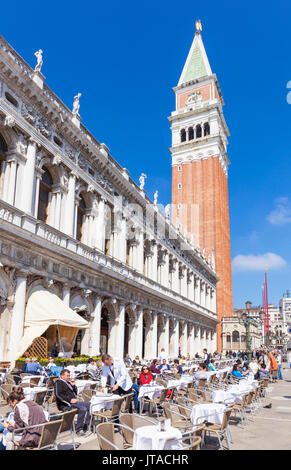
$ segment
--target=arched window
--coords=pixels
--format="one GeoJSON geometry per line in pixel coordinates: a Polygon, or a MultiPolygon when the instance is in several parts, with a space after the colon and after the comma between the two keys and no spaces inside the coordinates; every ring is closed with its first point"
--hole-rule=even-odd
{"type": "Polygon", "coordinates": [[[181,138],[181,142],[185,142],[186,140],[186,133],[185,129],[182,129],[180,133],[181,138]]]}
{"type": "Polygon", "coordinates": [[[202,129],[200,124],[199,123],[196,127],[196,138],[198,138],[202,137],[202,129]]]}
{"type": "Polygon", "coordinates": [[[76,238],[78,241],[82,241],[82,237],[83,227],[84,217],[86,208],[86,204],[81,194],[77,212],[77,223],[76,238]]]}
{"type": "Polygon", "coordinates": [[[239,340],[239,336],[240,336],[238,331],[236,330],[235,329],[232,333],[232,341],[234,342],[238,342],[239,340]]]}
{"type": "Polygon", "coordinates": [[[194,138],[194,132],[193,127],[190,127],[188,130],[188,140],[193,140],[194,138]]]}
{"type": "Polygon", "coordinates": [[[232,336],[228,335],[226,337],[226,342],[229,343],[231,342],[231,337],[232,336]]]}
{"type": "Polygon", "coordinates": [[[210,135],[210,127],[208,122],[207,121],[204,125],[204,136],[210,135]]]}
{"type": "Polygon", "coordinates": [[[48,216],[49,196],[50,193],[52,189],[53,181],[53,180],[50,173],[48,169],[44,168],[44,172],[42,176],[42,179],[40,183],[39,194],[38,209],[38,213],[37,218],[42,221],[46,223],[47,223],[48,216]]]}

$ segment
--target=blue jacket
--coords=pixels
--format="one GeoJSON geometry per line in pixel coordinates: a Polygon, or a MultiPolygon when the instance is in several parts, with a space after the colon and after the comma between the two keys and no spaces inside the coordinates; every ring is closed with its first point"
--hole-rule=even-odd
{"type": "Polygon", "coordinates": [[[36,363],[32,362],[34,363],[29,363],[28,362],[27,367],[25,372],[27,372],[31,374],[37,374],[42,372],[43,368],[37,363],[36,363]]]}
{"type": "MultiPolygon", "coordinates": [[[[169,364],[166,364],[167,371],[168,370],[170,370],[170,368],[169,364]]],[[[161,365],[160,364],[159,369],[162,370],[163,365],[161,365]]]]}

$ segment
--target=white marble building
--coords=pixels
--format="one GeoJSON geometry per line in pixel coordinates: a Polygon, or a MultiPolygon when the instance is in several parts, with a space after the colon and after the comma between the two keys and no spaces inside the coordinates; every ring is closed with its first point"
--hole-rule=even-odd
{"type": "MultiPolygon", "coordinates": [[[[154,205],[144,192],[145,180],[141,177],[139,187],[129,176],[129,172],[115,161],[106,145],[98,142],[82,124],[79,112],[79,94],[75,96],[72,113],[46,85],[42,73],[42,51],[37,52],[37,64],[34,71],[0,36],[0,332],[0,361],[13,361],[26,350],[19,350],[27,323],[27,303],[35,289],[41,286],[50,294],[54,294],[66,305],[88,322],[88,328],[79,331],[74,347],[76,353],[95,355],[105,351],[122,358],[126,352],[152,359],[163,346],[172,357],[177,356],[179,347],[182,354],[201,352],[204,346],[213,352],[216,347],[216,287],[217,279],[214,257],[208,260],[185,239],[170,222],[168,210],[164,216],[157,203],[157,193],[154,205]]],[[[43,306],[39,306],[40,319],[43,306]]]]}

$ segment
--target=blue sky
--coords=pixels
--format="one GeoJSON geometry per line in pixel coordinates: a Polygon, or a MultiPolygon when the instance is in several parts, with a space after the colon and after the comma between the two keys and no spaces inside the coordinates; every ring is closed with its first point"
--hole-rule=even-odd
{"type": "Polygon", "coordinates": [[[1,5],[0,32],[5,38],[30,65],[35,66],[34,52],[40,48],[44,51],[43,71],[47,83],[70,109],[76,92],[82,92],[80,112],[83,122],[100,142],[105,142],[115,159],[130,171],[131,176],[137,181],[142,171],[147,174],[146,187],[148,195],[152,197],[155,190],[159,189],[159,202],[166,204],[171,201],[171,164],[169,150],[171,137],[167,118],[174,108],[174,94],[172,89],[177,83],[193,39],[195,19],[201,18],[203,27],[202,36],[212,69],[217,74],[225,102],[224,113],[230,132],[228,151],[231,163],[229,170],[229,187],[234,306],[239,307],[248,298],[256,304],[261,302],[261,290],[265,265],[269,265],[269,301],[277,304],[283,291],[290,287],[291,243],[290,231],[291,223],[290,147],[291,105],[287,103],[287,83],[291,79],[290,56],[291,32],[290,28],[291,6],[289,0],[231,2],[226,0],[201,2],[185,0],[179,3],[169,0],[140,2],[111,0],[110,4],[98,1],[74,1],[26,2],[15,0],[12,7],[7,1],[1,5]]]}

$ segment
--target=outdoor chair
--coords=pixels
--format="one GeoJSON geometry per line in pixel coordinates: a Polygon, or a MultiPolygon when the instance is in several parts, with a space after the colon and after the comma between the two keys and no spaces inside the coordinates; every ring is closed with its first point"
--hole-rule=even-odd
{"type": "Polygon", "coordinates": [[[114,424],[110,422],[101,423],[97,426],[96,431],[97,436],[99,444],[101,450],[124,450],[123,441],[122,443],[118,441],[118,437],[120,434],[115,432],[117,429],[122,432],[124,428],[124,426],[120,424],[114,424]]]}
{"type": "Polygon", "coordinates": [[[18,444],[20,443],[14,440],[14,430],[12,436],[12,441],[14,441],[14,448],[24,450],[35,450],[52,449],[56,449],[56,440],[62,424],[62,419],[60,420],[52,421],[41,424],[26,427],[21,429],[23,430],[21,431],[40,427],[41,428],[41,434],[39,442],[37,447],[30,448],[28,447],[23,447],[18,444]]]}
{"type": "Polygon", "coordinates": [[[15,383],[14,376],[10,374],[7,374],[5,377],[5,382],[6,384],[15,385],[15,383]]]}
{"type": "Polygon", "coordinates": [[[130,409],[131,409],[131,405],[133,396],[133,393],[129,393],[131,394],[127,394],[125,397],[121,407],[121,412],[124,413],[129,413],[130,409]]]}
{"type": "Polygon", "coordinates": [[[209,423],[206,423],[205,429],[205,433],[214,434],[217,436],[220,445],[220,449],[224,449],[223,445],[222,444],[222,437],[225,437],[226,439],[228,450],[232,449],[231,448],[231,441],[229,429],[229,422],[232,410],[231,408],[225,410],[225,412],[223,417],[223,421],[221,425],[209,423]]]}
{"type": "Polygon", "coordinates": [[[45,391],[40,391],[35,393],[34,396],[33,401],[39,405],[43,407],[44,407],[45,399],[47,393],[46,389],[45,391]]]}
{"type": "Polygon", "coordinates": [[[70,435],[72,439],[71,443],[66,441],[65,440],[64,444],[69,444],[73,445],[74,450],[76,449],[76,445],[74,437],[75,429],[74,419],[78,412],[77,408],[72,410],[68,411],[67,411],[58,415],[56,415],[56,419],[62,419],[62,423],[56,441],[57,445],[62,443],[61,442],[60,440],[62,440],[68,435],[70,435]]]}
{"type": "Polygon", "coordinates": [[[108,410],[104,410],[93,412],[92,415],[91,421],[93,421],[93,425],[95,428],[95,419],[98,418],[102,420],[107,422],[110,421],[116,421],[119,417],[121,407],[123,400],[124,402],[124,397],[120,397],[122,398],[112,400],[112,409],[108,410]]]}
{"type": "Polygon", "coordinates": [[[196,436],[191,432],[189,433],[185,433],[182,437],[182,451],[189,450],[196,450],[200,449],[200,447],[202,440],[200,436],[196,436]],[[190,444],[189,442],[190,440],[190,444]]]}
{"type": "Polygon", "coordinates": [[[137,414],[131,414],[128,413],[124,414],[120,414],[119,419],[120,423],[125,427],[122,430],[124,441],[124,447],[132,447],[133,443],[133,438],[135,430],[141,427],[148,426],[157,425],[158,421],[152,418],[141,416],[137,414]]]}
{"type": "Polygon", "coordinates": [[[83,401],[88,402],[90,402],[93,395],[94,395],[94,391],[90,389],[86,389],[81,392],[80,397],[81,397],[83,401]]]}
{"type": "Polygon", "coordinates": [[[10,393],[13,391],[14,385],[10,384],[2,384],[0,387],[2,399],[3,399],[5,406],[7,403],[7,399],[10,393]]]}
{"type": "Polygon", "coordinates": [[[171,420],[171,426],[180,429],[180,430],[189,428],[193,429],[193,426],[190,420],[186,418],[179,412],[179,408],[178,405],[168,404],[170,403],[166,403],[162,404],[166,418],[171,420]]]}
{"type": "Polygon", "coordinates": [[[160,396],[156,398],[150,399],[145,397],[144,395],[141,399],[140,410],[140,414],[142,414],[144,408],[144,404],[147,403],[149,404],[149,413],[151,416],[152,412],[152,408],[155,408],[155,413],[158,418],[159,415],[158,406],[164,404],[162,403],[166,400],[167,396],[168,389],[167,388],[160,391],[160,396]]]}

